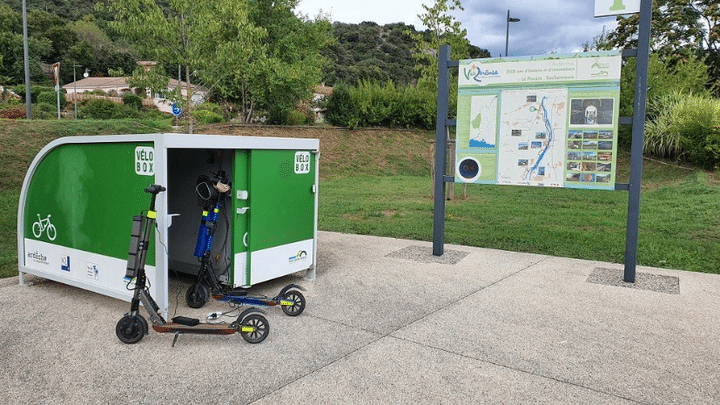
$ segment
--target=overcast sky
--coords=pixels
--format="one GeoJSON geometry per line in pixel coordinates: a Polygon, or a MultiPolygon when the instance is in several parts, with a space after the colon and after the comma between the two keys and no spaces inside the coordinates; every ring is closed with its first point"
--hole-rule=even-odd
{"type": "MultiPolygon", "coordinates": [[[[456,20],[461,22],[471,44],[489,50],[493,58],[505,53],[506,23],[508,8],[512,18],[518,18],[522,21],[510,24],[510,29],[508,53],[513,56],[542,55],[552,52],[563,53],[581,51],[583,43],[592,43],[593,38],[601,34],[603,27],[608,31],[612,31],[616,26],[614,17],[593,18],[595,0],[513,0],[502,3],[488,0],[462,0],[464,11],[454,13],[456,20]]],[[[435,0],[301,0],[296,11],[314,18],[321,9],[324,14],[329,14],[331,22],[358,23],[369,20],[381,25],[398,22],[414,25],[417,30],[425,29],[417,15],[423,13],[422,4],[433,5],[435,0]]]]}

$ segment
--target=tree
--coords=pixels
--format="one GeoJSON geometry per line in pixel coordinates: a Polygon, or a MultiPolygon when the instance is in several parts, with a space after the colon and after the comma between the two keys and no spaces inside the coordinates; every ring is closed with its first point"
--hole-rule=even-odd
{"type": "Polygon", "coordinates": [[[96,23],[90,16],[86,16],[86,18],[73,22],[68,25],[76,35],[78,41],[84,41],[91,45],[94,53],[95,57],[100,58],[108,52],[116,48],[116,46],[108,36],[96,23]]]}
{"type": "MultiPolygon", "coordinates": [[[[22,18],[21,14],[13,10],[5,4],[0,4],[0,55],[2,58],[2,63],[0,66],[0,74],[7,83],[19,83],[24,82],[23,40],[22,29],[22,18]]],[[[42,68],[42,63],[52,50],[52,43],[46,38],[41,36],[33,35],[28,39],[30,56],[30,66],[31,80],[36,81],[42,81],[46,80],[46,76],[42,68]]]]}
{"type": "Polygon", "coordinates": [[[423,4],[424,13],[418,15],[423,24],[429,28],[426,35],[419,33],[408,33],[416,41],[416,49],[414,55],[416,62],[415,68],[421,72],[420,78],[418,82],[418,86],[430,86],[434,89],[437,85],[438,72],[438,52],[441,45],[451,45],[451,59],[455,60],[466,58],[468,53],[469,42],[466,37],[467,33],[449,12],[456,10],[464,10],[459,0],[435,0],[435,4],[431,7],[423,4]]]}
{"type": "Polygon", "coordinates": [[[64,25],[56,25],[52,26],[45,32],[43,36],[49,39],[52,43],[52,51],[48,58],[52,61],[61,61],[68,49],[78,42],[78,36],[68,25],[62,24],[64,25]]]}
{"type": "MultiPolygon", "coordinates": [[[[0,67],[0,76],[4,77],[8,83],[19,83],[24,82],[24,69],[22,25],[16,24],[15,14],[17,14],[17,21],[20,21],[21,16],[3,5],[0,6],[0,47],[3,63],[0,67]]],[[[32,81],[41,82],[48,79],[42,67],[43,62],[52,50],[52,43],[47,38],[35,36],[30,36],[28,40],[30,61],[30,76],[32,81]]]]}
{"type": "MultiPolygon", "coordinates": [[[[57,16],[63,19],[75,21],[91,11],[97,0],[26,0],[27,11],[38,9],[57,16]]],[[[9,4],[12,9],[20,12],[22,8],[22,0],[4,0],[5,3],[9,4]]]]}
{"type": "MultiPolygon", "coordinates": [[[[251,57],[254,45],[263,33],[248,22],[247,13],[249,6],[249,0],[168,0],[163,7],[154,0],[110,0],[110,9],[115,12],[115,22],[111,24],[128,42],[132,43],[141,56],[153,59],[161,65],[183,66],[186,85],[186,95],[185,106],[188,113],[192,106],[191,72],[195,71],[198,77],[203,77],[211,83],[222,72],[226,72],[251,57]]],[[[165,91],[168,89],[152,89],[156,91],[165,91]]]]}
{"type": "MultiPolygon", "coordinates": [[[[658,53],[661,58],[670,60],[685,59],[691,54],[699,58],[707,58],[705,62],[714,67],[714,74],[716,81],[720,74],[720,4],[715,0],[654,0],[653,5],[652,35],[651,46],[652,51],[658,53]]],[[[609,32],[605,38],[601,38],[600,43],[603,48],[636,48],[639,20],[638,14],[627,17],[618,17],[618,27],[613,31],[609,32]]]]}
{"type": "MultiPolygon", "coordinates": [[[[271,122],[284,124],[290,110],[294,108],[300,100],[309,100],[310,90],[322,80],[322,70],[327,60],[320,54],[320,50],[332,42],[329,23],[321,18],[311,20],[298,18],[292,11],[297,4],[297,0],[256,0],[248,4],[248,27],[258,31],[257,39],[248,45],[242,53],[231,49],[226,51],[238,57],[228,59],[232,61],[222,70],[204,75],[208,83],[215,83],[215,87],[222,98],[238,101],[242,106],[244,122],[250,120],[255,110],[262,109],[268,112],[271,122]]],[[[218,27],[217,35],[230,41],[239,35],[236,27],[218,27]]]]}
{"type": "Polygon", "coordinates": [[[77,42],[73,45],[69,47],[63,56],[61,63],[61,80],[63,84],[72,82],[75,79],[81,79],[85,68],[92,72],[97,72],[98,70],[97,59],[93,51],[93,46],[85,40],[77,42]],[[73,77],[73,65],[79,65],[81,70],[75,70],[75,77],[73,77]]]}
{"type": "MultiPolygon", "coordinates": [[[[662,55],[672,54],[684,49],[695,51],[720,52],[720,6],[716,0],[654,0],[653,5],[652,40],[652,49],[662,55]]],[[[639,19],[639,14],[628,17],[618,17],[618,27],[608,35],[608,39],[613,46],[620,47],[636,47],[639,19]]]]}
{"type": "Polygon", "coordinates": [[[407,67],[414,65],[413,54],[415,45],[413,40],[407,32],[416,33],[414,26],[401,23],[393,23],[382,26],[369,22],[365,22],[358,24],[349,24],[336,22],[332,24],[332,33],[336,40],[333,44],[323,51],[323,55],[329,59],[330,63],[324,71],[324,82],[331,86],[341,82],[348,85],[357,85],[360,80],[375,80],[381,83],[391,80],[398,85],[406,85],[415,84],[420,72],[407,67]]]}
{"type": "Polygon", "coordinates": [[[323,69],[328,63],[327,59],[321,55],[321,50],[333,42],[329,22],[321,17],[314,20],[296,18],[292,10],[296,7],[298,0],[259,0],[254,3],[255,7],[250,18],[256,26],[266,29],[267,35],[264,39],[266,54],[264,61],[264,77],[254,94],[261,98],[269,114],[270,123],[285,124],[290,111],[296,107],[299,101],[308,102],[312,95],[311,89],[322,81],[323,69]]]}
{"type": "Polygon", "coordinates": [[[0,4],[0,32],[22,33],[22,18],[21,14],[11,9],[8,5],[4,4],[0,4]]]}
{"type": "Polygon", "coordinates": [[[33,9],[28,11],[27,16],[28,31],[35,35],[44,35],[51,27],[58,26],[64,26],[67,22],[56,15],[40,9],[33,9]]]}

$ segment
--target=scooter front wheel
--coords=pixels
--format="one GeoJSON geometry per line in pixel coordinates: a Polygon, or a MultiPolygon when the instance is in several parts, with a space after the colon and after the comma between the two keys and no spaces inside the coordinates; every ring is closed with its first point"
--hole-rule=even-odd
{"type": "Polygon", "coordinates": [[[133,317],[127,314],[119,320],[116,326],[116,335],[123,343],[132,344],[139,342],[148,331],[148,325],[146,321],[142,316],[138,314],[133,317]]]}
{"type": "Polygon", "coordinates": [[[245,340],[249,343],[253,344],[262,342],[267,336],[269,334],[270,328],[269,324],[266,318],[259,314],[255,313],[247,316],[242,320],[238,330],[243,338],[245,340]]]}
{"type": "Polygon", "coordinates": [[[304,310],[305,306],[305,300],[304,296],[300,291],[296,290],[290,290],[282,297],[281,301],[286,301],[292,302],[292,305],[285,305],[281,302],[281,306],[284,313],[289,316],[297,316],[301,314],[304,310]]]}
{"type": "Polygon", "coordinates": [[[200,308],[205,305],[208,300],[210,295],[208,287],[205,286],[199,283],[195,283],[189,287],[187,291],[185,296],[187,305],[192,308],[200,308]]]}

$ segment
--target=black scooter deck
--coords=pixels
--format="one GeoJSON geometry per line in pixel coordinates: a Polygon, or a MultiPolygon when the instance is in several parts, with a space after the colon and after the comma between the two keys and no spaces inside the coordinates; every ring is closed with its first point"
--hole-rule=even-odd
{"type": "Polygon", "coordinates": [[[194,326],[189,326],[173,322],[171,322],[161,326],[152,326],[153,330],[159,333],[178,333],[201,334],[224,335],[228,335],[236,333],[238,329],[225,324],[207,324],[205,323],[194,326]]]}

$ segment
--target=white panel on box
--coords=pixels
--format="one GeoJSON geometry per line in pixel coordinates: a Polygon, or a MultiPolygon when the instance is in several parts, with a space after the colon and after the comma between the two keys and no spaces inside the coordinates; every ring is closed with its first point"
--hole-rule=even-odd
{"type": "Polygon", "coordinates": [[[232,283],[233,287],[246,286],[245,280],[247,280],[247,252],[241,252],[234,255],[234,259],[233,266],[234,270],[232,283]]]}
{"type": "MultiPolygon", "coordinates": [[[[95,292],[129,300],[133,297],[133,291],[127,288],[128,280],[124,279],[127,261],[115,258],[26,238],[24,242],[26,255],[24,259],[26,268],[39,275],[46,275],[50,278],[61,282],[66,281],[71,285],[76,285],[95,292]]],[[[151,294],[156,295],[154,282],[156,278],[155,266],[146,266],[145,270],[151,286],[151,294]]]]}
{"type": "Polygon", "coordinates": [[[296,242],[252,252],[251,257],[251,285],[308,269],[313,265],[313,239],[296,242]]]}

